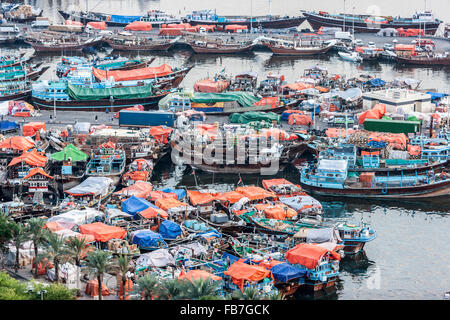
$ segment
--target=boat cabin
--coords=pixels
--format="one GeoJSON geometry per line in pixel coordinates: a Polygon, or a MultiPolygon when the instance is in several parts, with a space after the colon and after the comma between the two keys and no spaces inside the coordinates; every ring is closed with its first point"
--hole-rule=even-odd
{"type": "Polygon", "coordinates": [[[48,192],[48,187],[49,181],[53,179],[53,177],[48,174],[42,169],[38,167],[30,170],[26,176],[23,177],[24,181],[28,183],[28,192],[32,193],[37,192],[48,192]]]}

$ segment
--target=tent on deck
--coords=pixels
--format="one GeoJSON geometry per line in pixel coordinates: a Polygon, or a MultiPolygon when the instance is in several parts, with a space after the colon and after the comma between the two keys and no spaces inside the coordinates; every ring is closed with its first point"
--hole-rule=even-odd
{"type": "Polygon", "coordinates": [[[50,157],[52,160],[59,161],[64,161],[70,159],[74,162],[82,161],[86,161],[89,157],[86,153],[83,152],[72,144],[69,144],[62,150],[58,152],[51,154],[50,157]]]}

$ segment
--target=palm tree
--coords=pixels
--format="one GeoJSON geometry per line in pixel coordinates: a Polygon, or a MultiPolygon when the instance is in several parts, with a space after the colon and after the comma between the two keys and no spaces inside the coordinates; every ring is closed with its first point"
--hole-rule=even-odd
{"type": "Polygon", "coordinates": [[[35,257],[35,276],[37,279],[38,275],[38,264],[37,260],[38,254],[38,247],[47,240],[48,232],[44,227],[46,222],[46,220],[41,218],[31,218],[28,222],[28,227],[30,231],[31,238],[33,242],[35,257]]]}
{"type": "Polygon", "coordinates": [[[22,244],[30,239],[29,231],[27,227],[26,227],[21,223],[16,223],[11,225],[12,227],[11,231],[12,235],[12,240],[14,244],[16,251],[15,271],[17,274],[19,267],[19,251],[22,244]]]}
{"type": "Polygon", "coordinates": [[[157,287],[155,292],[159,299],[164,300],[171,300],[184,299],[185,297],[184,293],[186,292],[187,281],[180,281],[176,278],[171,279],[165,279],[159,283],[157,287]]]}
{"type": "Polygon", "coordinates": [[[145,274],[137,279],[136,284],[137,284],[136,289],[133,291],[138,294],[143,295],[145,300],[151,300],[156,290],[156,286],[158,283],[158,281],[156,277],[150,274],[145,274]]]}
{"type": "Polygon", "coordinates": [[[60,264],[65,262],[69,259],[70,255],[70,251],[63,236],[58,235],[54,233],[49,233],[47,239],[47,244],[46,249],[44,254],[39,256],[39,261],[45,258],[51,260],[54,266],[55,270],[55,281],[59,283],[59,268],[60,264]]]}
{"type": "Polygon", "coordinates": [[[118,259],[117,262],[117,266],[118,266],[121,277],[122,287],[123,291],[122,295],[123,300],[125,300],[126,294],[126,287],[125,289],[127,277],[126,279],[126,274],[128,271],[130,262],[132,258],[128,255],[121,254],[118,259]]]}
{"type": "Polygon", "coordinates": [[[73,259],[77,268],[77,289],[80,290],[80,276],[79,274],[81,265],[81,261],[84,253],[83,251],[87,244],[87,242],[85,238],[80,238],[73,236],[69,237],[68,238],[68,243],[67,243],[70,253],[71,258],[73,259]]]}
{"type": "Polygon", "coordinates": [[[217,295],[217,292],[221,289],[217,282],[214,281],[209,278],[207,279],[200,279],[188,281],[186,283],[186,287],[185,296],[189,299],[195,300],[200,299],[207,297],[213,297],[217,295]]]}
{"type": "Polygon", "coordinates": [[[247,287],[242,291],[244,292],[237,291],[233,292],[232,298],[233,297],[234,299],[245,300],[261,300],[262,296],[261,295],[257,289],[252,287],[247,287]]]}
{"type": "Polygon", "coordinates": [[[98,286],[99,300],[102,300],[102,281],[104,273],[112,267],[111,261],[112,257],[107,251],[97,250],[90,253],[87,257],[87,265],[91,274],[92,274],[96,277],[98,282],[98,286]]]}
{"type": "Polygon", "coordinates": [[[282,293],[278,292],[276,293],[272,293],[264,296],[264,300],[284,300],[285,298],[285,297],[282,293]]]}

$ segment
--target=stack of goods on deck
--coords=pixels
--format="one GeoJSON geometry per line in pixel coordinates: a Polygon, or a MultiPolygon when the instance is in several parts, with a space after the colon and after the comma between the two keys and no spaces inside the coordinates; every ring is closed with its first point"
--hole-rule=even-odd
{"type": "Polygon", "coordinates": [[[189,23],[186,23],[182,24],[162,24],[160,30],[159,35],[172,36],[177,36],[182,35],[183,30],[184,31],[189,32],[198,32],[196,27],[192,27],[189,23]]]}
{"type": "Polygon", "coordinates": [[[205,79],[197,81],[194,85],[194,90],[195,92],[216,93],[222,92],[226,90],[229,86],[231,82],[226,79],[215,78],[213,79],[205,79]]]}
{"type": "Polygon", "coordinates": [[[347,142],[361,148],[372,148],[381,149],[381,154],[382,158],[387,158],[392,157],[394,153],[400,156],[399,150],[400,151],[406,152],[407,148],[408,139],[406,135],[402,133],[395,134],[393,133],[378,132],[374,132],[363,130],[358,130],[349,135],[347,142]]]}
{"type": "Polygon", "coordinates": [[[152,24],[151,22],[139,21],[134,21],[130,23],[124,28],[124,30],[131,31],[151,31],[152,29],[152,24]]]}

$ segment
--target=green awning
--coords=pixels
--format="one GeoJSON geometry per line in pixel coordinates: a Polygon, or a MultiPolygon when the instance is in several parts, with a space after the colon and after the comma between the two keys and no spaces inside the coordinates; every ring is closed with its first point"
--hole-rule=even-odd
{"type": "Polygon", "coordinates": [[[90,157],[72,144],[67,145],[62,151],[51,154],[50,157],[53,160],[57,161],[61,161],[68,160],[69,158],[74,162],[81,161],[85,161],[90,157]]]}
{"type": "Polygon", "coordinates": [[[211,103],[224,102],[237,101],[242,107],[248,106],[252,106],[261,99],[257,97],[251,92],[240,91],[238,92],[214,93],[202,93],[196,92],[193,98],[191,98],[191,102],[196,103],[211,103]]]}
{"type": "Polygon", "coordinates": [[[68,85],[68,93],[71,98],[75,100],[92,100],[109,99],[111,96],[115,99],[122,99],[145,98],[153,95],[152,85],[151,84],[140,86],[121,87],[107,88],[90,88],[82,86],[74,85],[70,83],[68,85]]]}
{"type": "Polygon", "coordinates": [[[259,121],[263,121],[271,123],[273,122],[271,121],[275,121],[279,124],[281,121],[281,116],[272,112],[246,112],[242,113],[233,113],[230,117],[230,122],[233,123],[237,123],[246,124],[252,122],[259,121]]]}

